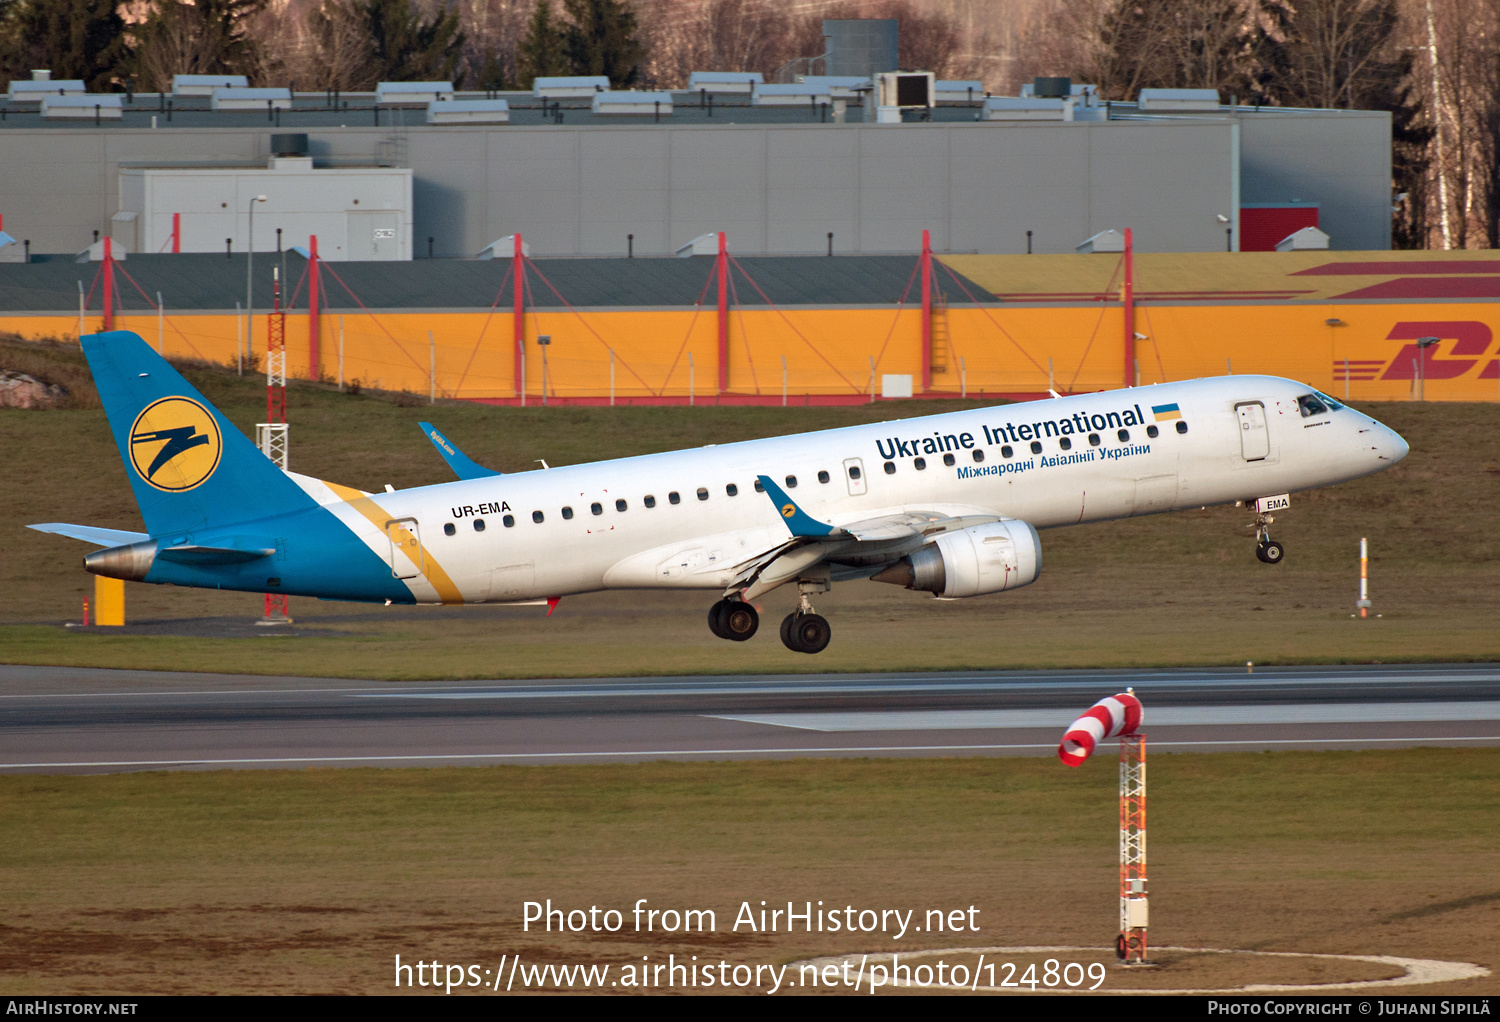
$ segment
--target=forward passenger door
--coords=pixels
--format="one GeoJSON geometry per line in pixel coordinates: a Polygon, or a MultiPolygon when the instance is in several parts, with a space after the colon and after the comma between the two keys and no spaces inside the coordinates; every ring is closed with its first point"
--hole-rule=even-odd
{"type": "Polygon", "coordinates": [[[1269,452],[1269,441],[1264,406],[1259,401],[1236,404],[1239,425],[1243,460],[1248,462],[1267,459],[1269,452]]]}

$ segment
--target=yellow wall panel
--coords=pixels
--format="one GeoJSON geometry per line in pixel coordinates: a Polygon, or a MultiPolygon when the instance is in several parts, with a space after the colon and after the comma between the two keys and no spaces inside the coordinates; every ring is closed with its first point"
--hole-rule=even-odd
{"type": "MultiPolygon", "coordinates": [[[[1422,359],[1428,400],[1500,401],[1500,302],[1139,304],[1135,320],[1139,379],[1143,384],[1236,372],[1284,375],[1352,400],[1401,400],[1415,395],[1412,364],[1417,336],[1439,337],[1422,359]]],[[[935,317],[932,390],[940,393],[1005,394],[1102,390],[1125,384],[1123,308],[1117,302],[1088,305],[954,306],[935,317]]],[[[539,311],[524,316],[527,400],[541,400],[544,358],[536,336],[547,334],[546,381],[550,398],[603,399],[610,394],[611,358],[617,399],[712,399],[718,387],[717,321],[714,309],[633,311],[539,311]]],[[[868,395],[871,377],[892,373],[921,378],[921,310],[919,308],[734,309],[729,326],[729,392],[775,400],[782,392],[785,358],[787,397],[868,395]]],[[[515,396],[513,319],[509,311],[455,313],[365,312],[322,316],[320,376],[380,389],[468,399],[511,399],[515,396]]],[[[159,334],[156,315],[119,315],[116,327],[135,331],[167,355],[233,365],[242,349],[242,319],[232,314],[168,313],[159,334]]],[[[0,316],[0,329],[29,337],[77,337],[77,316],[0,316]]],[[[289,372],[298,378],[311,376],[307,314],[294,312],[285,319],[289,372]]],[[[246,373],[263,369],[269,319],[258,314],[246,373]]],[[[98,314],[86,317],[86,329],[100,329],[98,314]]]]}

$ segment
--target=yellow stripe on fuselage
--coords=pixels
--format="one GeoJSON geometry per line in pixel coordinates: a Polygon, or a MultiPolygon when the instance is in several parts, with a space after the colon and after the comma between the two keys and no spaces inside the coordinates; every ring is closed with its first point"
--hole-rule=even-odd
{"type": "MultiPolygon", "coordinates": [[[[458,588],[446,571],[434,558],[430,549],[422,546],[419,539],[403,527],[397,526],[397,532],[400,539],[416,547],[420,557],[421,572],[433,587],[444,604],[462,604],[464,600],[458,588]]],[[[393,517],[382,508],[370,497],[353,488],[325,481],[326,485],[351,507],[372,523],[384,535],[389,535],[387,523],[393,522],[393,517]]]]}

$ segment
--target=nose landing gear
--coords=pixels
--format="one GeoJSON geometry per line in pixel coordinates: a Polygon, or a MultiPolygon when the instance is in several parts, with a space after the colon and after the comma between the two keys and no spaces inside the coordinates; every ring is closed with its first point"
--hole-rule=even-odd
{"type": "Polygon", "coordinates": [[[1258,513],[1256,519],[1256,558],[1262,562],[1269,564],[1280,564],[1284,556],[1284,545],[1270,538],[1269,527],[1275,521],[1270,514],[1258,513]]]}
{"type": "Polygon", "coordinates": [[[711,631],[718,637],[734,641],[747,641],[758,631],[759,616],[753,605],[740,600],[723,599],[714,604],[709,610],[708,621],[711,631]]]}

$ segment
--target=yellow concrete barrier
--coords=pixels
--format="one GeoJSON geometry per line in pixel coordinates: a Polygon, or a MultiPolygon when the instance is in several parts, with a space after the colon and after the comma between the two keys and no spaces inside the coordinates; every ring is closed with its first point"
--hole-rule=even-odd
{"type": "Polygon", "coordinates": [[[125,622],[125,585],[124,580],[95,575],[94,624],[101,626],[123,626],[125,622]]]}

